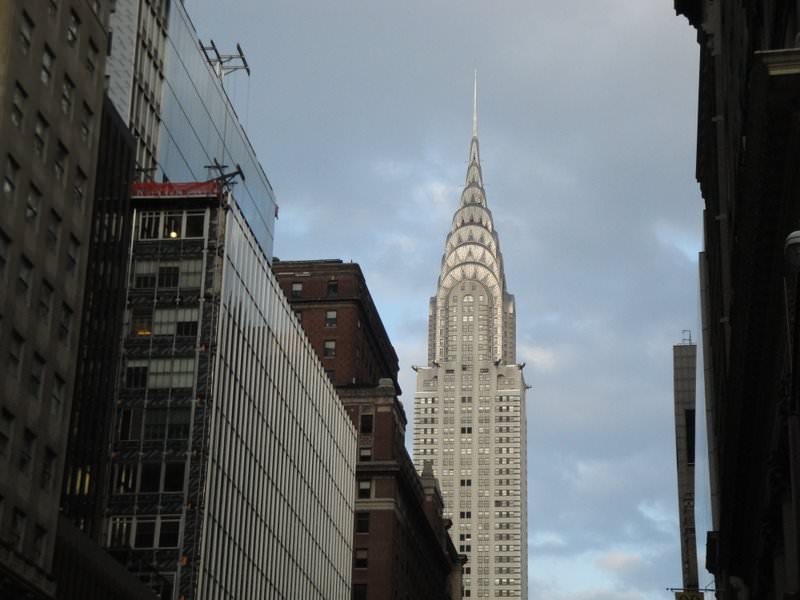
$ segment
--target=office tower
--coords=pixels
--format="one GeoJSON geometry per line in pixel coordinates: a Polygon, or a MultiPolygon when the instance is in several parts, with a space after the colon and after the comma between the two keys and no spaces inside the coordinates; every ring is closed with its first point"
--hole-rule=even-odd
{"type": "Polygon", "coordinates": [[[527,510],[525,384],[522,365],[516,362],[515,301],[507,289],[498,237],[484,191],[477,131],[477,84],[473,109],[473,126],[465,185],[446,240],[436,295],[430,299],[428,317],[428,365],[418,368],[414,418],[414,460],[419,471],[425,460],[433,460],[433,472],[441,482],[446,514],[455,522],[452,531],[459,550],[469,556],[464,578],[465,598],[527,597],[527,510]]]}
{"type": "Polygon", "coordinates": [[[695,503],[695,462],[696,374],[696,345],[691,342],[691,332],[685,330],[682,342],[673,346],[673,376],[677,471],[677,481],[683,586],[683,593],[697,592],[699,585],[694,511],[695,503]]]}
{"type": "Polygon", "coordinates": [[[358,461],[353,485],[357,487],[353,540],[353,600],[392,600],[396,598],[435,599],[460,599],[462,558],[458,555],[447,531],[450,523],[443,518],[442,495],[430,468],[419,477],[404,446],[406,415],[398,396],[398,359],[378,313],[359,265],[338,260],[280,261],[274,260],[273,271],[331,380],[336,382],[337,392],[358,432],[358,461]]]}
{"type": "Polygon", "coordinates": [[[355,484],[356,433],[270,269],[268,261],[234,198],[217,180],[203,183],[136,183],[131,201],[135,216],[121,369],[111,452],[111,494],[107,504],[107,544],[112,552],[165,598],[347,598],[350,592],[351,538],[355,484]]]}
{"type": "Polygon", "coordinates": [[[707,536],[706,568],[714,574],[717,597],[726,599],[739,598],[779,599],[800,596],[800,359],[800,334],[797,244],[800,239],[800,204],[797,200],[798,101],[800,97],[800,8],[796,3],[764,2],[699,2],[675,0],[675,8],[696,29],[699,46],[699,82],[696,174],[704,202],[704,249],[699,259],[702,312],[706,415],[713,529],[707,536]]]}
{"type": "Polygon", "coordinates": [[[102,106],[108,2],[73,2],[5,0],[0,6],[0,263],[0,536],[0,594],[4,597],[53,597],[52,563],[57,531],[60,485],[76,365],[75,357],[83,302],[87,252],[91,231],[91,201],[93,197],[99,128],[98,121],[102,106]]]}

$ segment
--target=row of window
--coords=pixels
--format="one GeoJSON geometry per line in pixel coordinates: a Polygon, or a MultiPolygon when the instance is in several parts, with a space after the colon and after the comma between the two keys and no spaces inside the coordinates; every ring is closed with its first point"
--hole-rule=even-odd
{"type": "MultiPolygon", "coordinates": [[[[338,281],[334,279],[327,281],[326,293],[328,297],[334,297],[338,296],[338,281]]],[[[291,298],[298,298],[302,297],[304,287],[302,282],[292,282],[291,287],[291,298]]]]}
{"type": "Polygon", "coordinates": [[[182,259],[180,260],[140,260],[135,263],[132,275],[132,287],[138,289],[145,289],[156,288],[161,289],[200,288],[202,279],[202,259],[182,259]]]}
{"type": "Polygon", "coordinates": [[[126,364],[125,379],[125,387],[135,389],[163,389],[192,388],[194,383],[195,363],[195,358],[164,358],[162,359],[129,359],[126,364]]]}
{"type": "Polygon", "coordinates": [[[155,548],[178,548],[180,539],[181,520],[179,516],[157,516],[148,517],[144,516],[130,517],[117,516],[110,518],[108,545],[112,547],[155,548]]]}
{"type": "MultiPolygon", "coordinates": [[[[34,352],[30,362],[27,377],[27,393],[37,400],[42,400],[42,392],[47,370],[47,362],[39,353],[34,352]]],[[[25,340],[16,330],[12,330],[9,339],[9,344],[6,359],[6,373],[16,379],[20,379],[25,349],[25,340]]],[[[56,373],[53,377],[51,392],[51,412],[55,415],[59,414],[63,403],[66,391],[66,381],[56,373]]],[[[61,330],[65,332],[63,338],[68,335],[71,322],[71,310],[66,325],[62,322],[61,330]]]]}
{"type": "Polygon", "coordinates": [[[111,492],[115,494],[156,493],[179,493],[184,491],[185,475],[185,462],[162,462],[150,463],[115,463],[111,492]]]}
{"type": "Polygon", "coordinates": [[[138,213],[136,231],[139,240],[170,240],[200,238],[205,237],[205,210],[166,210],[164,211],[142,211],[138,213]]]}
{"type": "Polygon", "coordinates": [[[0,461],[11,461],[16,467],[19,473],[32,478],[35,472],[39,488],[47,492],[52,491],[56,465],[56,453],[49,447],[44,447],[40,461],[36,461],[39,450],[39,442],[36,434],[26,427],[17,432],[17,425],[15,415],[4,407],[0,412],[0,461]],[[35,465],[39,462],[38,467],[35,471],[35,465]]]}
{"type": "MultiPolygon", "coordinates": [[[[45,555],[45,549],[47,542],[47,530],[39,524],[30,521],[26,512],[20,508],[16,507],[12,511],[7,530],[0,533],[16,552],[26,554],[34,564],[41,565],[45,555]]],[[[3,519],[6,501],[0,494],[0,524],[3,519]]]]}
{"type": "Polygon", "coordinates": [[[198,331],[199,307],[179,308],[159,308],[153,309],[151,305],[147,307],[133,309],[130,314],[130,325],[129,332],[131,336],[142,337],[158,335],[195,337],[198,331]]]}
{"type": "Polygon", "coordinates": [[[144,410],[137,408],[126,408],[120,409],[117,419],[117,440],[122,441],[139,441],[143,439],[147,441],[172,440],[183,440],[188,439],[190,433],[191,417],[191,408],[174,406],[167,408],[157,408],[151,406],[144,410]]]}

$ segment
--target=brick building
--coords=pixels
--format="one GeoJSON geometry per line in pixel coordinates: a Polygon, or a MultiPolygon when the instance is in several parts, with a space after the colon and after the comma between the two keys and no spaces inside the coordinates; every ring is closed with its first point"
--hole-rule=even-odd
{"type": "Polygon", "coordinates": [[[398,397],[398,359],[371,298],[360,268],[357,264],[333,260],[287,262],[275,260],[273,270],[331,378],[335,381],[339,397],[359,433],[353,549],[353,600],[414,599],[425,600],[462,598],[461,567],[466,557],[458,555],[448,533],[451,522],[443,517],[444,506],[438,483],[429,464],[419,476],[404,445],[407,418],[398,397]]]}
{"type": "Polygon", "coordinates": [[[390,342],[371,297],[359,265],[338,260],[282,261],[274,259],[273,269],[283,290],[311,342],[320,357],[327,372],[336,386],[376,386],[380,378],[390,378],[398,388],[397,376],[399,365],[396,353],[390,342]]]}

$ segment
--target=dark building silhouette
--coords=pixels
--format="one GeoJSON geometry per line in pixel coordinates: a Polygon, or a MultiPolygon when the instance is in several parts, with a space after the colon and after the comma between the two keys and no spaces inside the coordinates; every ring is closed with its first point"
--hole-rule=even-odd
{"type": "Polygon", "coordinates": [[[274,261],[273,270],[330,377],[337,382],[337,392],[359,434],[353,547],[353,600],[390,600],[408,598],[423,600],[458,599],[462,595],[461,572],[465,557],[458,554],[448,532],[451,522],[443,516],[444,506],[440,489],[429,464],[418,474],[405,447],[406,414],[398,398],[398,360],[372,299],[359,265],[338,260],[274,261]]]}
{"type": "Polygon", "coordinates": [[[798,426],[798,396],[800,392],[800,350],[797,272],[792,270],[793,247],[789,233],[800,229],[800,181],[798,163],[800,144],[800,5],[772,0],[707,2],[676,0],[675,7],[696,28],[700,50],[697,150],[696,174],[705,203],[704,218],[705,248],[700,257],[703,339],[713,527],[708,536],[706,566],[715,575],[717,596],[723,599],[783,599],[800,597],[800,559],[798,552],[800,521],[800,430],[798,426]]]}
{"type": "Polygon", "coordinates": [[[133,214],[130,208],[130,186],[133,176],[135,149],[135,140],[107,96],[103,104],[92,220],[92,230],[88,256],[87,275],[77,366],[64,473],[64,479],[61,503],[62,512],[95,541],[101,542],[103,497],[108,487],[107,461],[120,350],[120,334],[125,313],[126,276],[129,258],[133,214]]]}

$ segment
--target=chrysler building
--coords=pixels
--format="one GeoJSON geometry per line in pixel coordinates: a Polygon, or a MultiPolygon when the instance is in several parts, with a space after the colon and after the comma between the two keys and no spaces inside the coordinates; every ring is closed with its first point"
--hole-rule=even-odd
{"type": "Polygon", "coordinates": [[[527,507],[525,385],[522,366],[516,360],[515,301],[507,288],[499,239],[487,203],[480,161],[477,127],[477,77],[474,90],[472,134],[465,184],[447,237],[435,296],[430,299],[428,317],[428,366],[418,367],[414,411],[414,460],[419,471],[429,461],[441,485],[446,514],[453,522],[450,534],[459,551],[469,556],[464,569],[464,598],[527,598],[527,507]]]}

